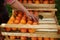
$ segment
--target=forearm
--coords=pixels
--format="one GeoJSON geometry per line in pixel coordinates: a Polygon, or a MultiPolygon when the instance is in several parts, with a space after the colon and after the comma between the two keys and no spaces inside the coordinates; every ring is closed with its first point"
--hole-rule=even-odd
{"type": "Polygon", "coordinates": [[[26,14],[30,19],[33,18],[35,20],[33,16],[35,15],[29,13],[28,11],[20,2],[16,1],[11,5],[13,8],[17,8],[15,9],[20,10],[26,13],[26,14]]]}
{"type": "Polygon", "coordinates": [[[16,1],[12,4],[11,3],[11,7],[24,12],[28,14],[29,12],[28,11],[20,2],[16,1]]]}
{"type": "Polygon", "coordinates": [[[10,1],[8,0],[9,2],[8,3],[11,5],[12,8],[15,8],[15,9],[20,10],[26,13],[27,17],[29,17],[31,19],[33,18],[35,20],[35,18],[34,15],[29,13],[28,10],[19,2],[17,0],[10,0],[10,1]],[[11,2],[12,1],[12,2],[11,2]]]}

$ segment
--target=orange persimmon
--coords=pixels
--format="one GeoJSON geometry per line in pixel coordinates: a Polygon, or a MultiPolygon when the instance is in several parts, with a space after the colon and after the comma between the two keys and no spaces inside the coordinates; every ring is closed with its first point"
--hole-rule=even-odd
{"type": "Polygon", "coordinates": [[[28,24],[32,24],[34,22],[28,18],[27,23],[28,24]]]}
{"type": "Polygon", "coordinates": [[[25,36],[21,36],[21,40],[26,40],[27,38],[25,36]]]}
{"type": "Polygon", "coordinates": [[[16,19],[14,22],[15,24],[19,24],[20,22],[21,21],[16,19]]]}
{"type": "Polygon", "coordinates": [[[10,28],[14,31],[16,31],[18,29],[16,28],[10,28]]]}
{"type": "Polygon", "coordinates": [[[47,4],[49,3],[48,0],[46,0],[42,3],[47,4]]]}
{"type": "Polygon", "coordinates": [[[49,40],[49,38],[44,38],[44,40],[49,40]]]}
{"type": "Polygon", "coordinates": [[[26,24],[26,22],[23,18],[20,23],[22,24],[26,24]]]}
{"type": "Polygon", "coordinates": [[[6,23],[11,24],[13,24],[13,21],[16,19],[12,16],[8,22],[6,23]]]}
{"type": "Polygon", "coordinates": [[[21,36],[16,36],[17,39],[21,38],[19,37],[21,36]]]}
{"type": "Polygon", "coordinates": [[[26,4],[27,2],[27,0],[23,0],[23,3],[26,4]]]}
{"type": "Polygon", "coordinates": [[[40,3],[39,0],[35,0],[35,4],[39,4],[40,3]]]}
{"type": "Polygon", "coordinates": [[[23,14],[23,12],[22,11],[18,11],[18,14],[23,14]]]}
{"type": "Polygon", "coordinates": [[[9,19],[8,24],[13,24],[14,22],[10,20],[9,19]]]}
{"type": "Polygon", "coordinates": [[[33,25],[37,25],[39,23],[37,22],[33,22],[33,25]]]}
{"type": "Polygon", "coordinates": [[[9,36],[11,37],[9,38],[14,40],[15,38],[15,36],[9,36]]]}
{"type": "Polygon", "coordinates": [[[20,31],[23,32],[27,32],[27,29],[25,28],[21,28],[20,31]]]}
{"type": "Polygon", "coordinates": [[[50,38],[50,40],[56,40],[54,38],[50,38]]]}
{"type": "Polygon", "coordinates": [[[5,29],[7,32],[11,31],[11,28],[7,27],[5,27],[5,29]]]}
{"type": "Polygon", "coordinates": [[[38,40],[42,40],[42,37],[38,37],[38,40]]]}
{"type": "Polygon", "coordinates": [[[29,33],[34,33],[35,31],[35,29],[30,28],[28,29],[29,33]]]}
{"type": "Polygon", "coordinates": [[[32,37],[31,40],[37,40],[37,37],[32,37]]]}
{"type": "Polygon", "coordinates": [[[21,18],[22,16],[22,14],[20,12],[17,16],[21,18]]]}
{"type": "Polygon", "coordinates": [[[26,18],[27,17],[23,16],[20,22],[22,24],[26,24],[26,18]]]}
{"type": "Polygon", "coordinates": [[[28,0],[28,4],[32,4],[33,3],[32,0],[28,0]]]}
{"type": "Polygon", "coordinates": [[[54,4],[54,0],[52,0],[48,2],[51,4],[54,4]]]}
{"type": "Polygon", "coordinates": [[[21,17],[17,16],[16,15],[16,20],[21,20],[21,17]]]}

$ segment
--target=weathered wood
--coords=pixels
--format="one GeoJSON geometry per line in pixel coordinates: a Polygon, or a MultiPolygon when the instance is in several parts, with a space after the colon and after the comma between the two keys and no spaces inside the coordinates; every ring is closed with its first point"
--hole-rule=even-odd
{"type": "Polygon", "coordinates": [[[46,32],[44,31],[49,32],[57,32],[59,30],[57,29],[36,29],[36,31],[41,32],[46,32]]]}
{"type": "Polygon", "coordinates": [[[54,21],[56,19],[54,18],[44,18],[41,20],[46,21],[54,21]]]}
{"type": "Polygon", "coordinates": [[[46,20],[48,21],[39,20],[39,23],[51,23],[56,24],[56,21],[55,20],[53,21],[46,20]]]}
{"type": "Polygon", "coordinates": [[[38,9],[26,9],[29,10],[38,10],[49,11],[57,11],[57,9],[48,9],[44,8],[40,8],[38,9]]]}
{"type": "Polygon", "coordinates": [[[58,26],[59,25],[51,24],[43,24],[35,25],[23,24],[2,24],[1,27],[9,27],[13,28],[11,27],[22,28],[37,28],[35,29],[40,28],[56,28],[57,30],[58,26]]]}
{"type": "Polygon", "coordinates": [[[2,35],[7,36],[5,35],[12,36],[22,36],[33,37],[44,37],[55,38],[60,38],[60,34],[58,34],[55,32],[42,32],[30,33],[16,33],[6,32],[2,32],[2,35]]]}
{"type": "Polygon", "coordinates": [[[36,8],[55,8],[55,4],[22,4],[26,7],[31,8],[31,7],[36,8]]]}

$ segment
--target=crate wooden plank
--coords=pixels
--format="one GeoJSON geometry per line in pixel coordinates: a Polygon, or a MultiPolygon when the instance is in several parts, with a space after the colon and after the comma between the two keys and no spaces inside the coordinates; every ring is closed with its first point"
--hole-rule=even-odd
{"type": "Polygon", "coordinates": [[[26,7],[36,7],[38,8],[42,7],[43,9],[43,7],[50,8],[55,8],[55,4],[22,4],[26,7]],[[46,7],[46,5],[47,5],[47,6],[46,7]]]}
{"type": "Polygon", "coordinates": [[[56,22],[57,21],[52,21],[46,20],[48,21],[39,20],[39,23],[51,23],[55,24],[56,22]]]}
{"type": "Polygon", "coordinates": [[[6,32],[2,32],[2,35],[7,36],[7,35],[10,36],[22,36],[33,37],[44,37],[55,38],[60,38],[60,34],[58,34],[55,32],[43,32],[31,33],[16,33],[6,32]]]}
{"type": "Polygon", "coordinates": [[[54,21],[56,19],[54,18],[44,18],[41,20],[46,21],[54,21]]]}
{"type": "Polygon", "coordinates": [[[52,15],[52,13],[50,12],[39,12],[39,15],[52,15]]]}
{"type": "Polygon", "coordinates": [[[36,29],[36,31],[41,32],[47,31],[48,32],[55,32],[53,31],[57,32],[59,30],[57,29],[36,29]]]}
{"type": "Polygon", "coordinates": [[[51,9],[42,8],[38,9],[26,9],[29,10],[39,10],[50,11],[57,11],[57,9],[51,9]]]}
{"type": "Polygon", "coordinates": [[[58,28],[58,25],[54,24],[43,24],[35,25],[23,24],[2,24],[1,27],[11,27],[22,28],[58,28]]]}
{"type": "Polygon", "coordinates": [[[56,23],[39,23],[42,24],[51,24],[56,25],[56,23]]]}
{"type": "Polygon", "coordinates": [[[40,18],[39,20],[40,25],[42,23],[49,23],[56,24],[55,18],[44,18],[41,20],[40,18]]]}

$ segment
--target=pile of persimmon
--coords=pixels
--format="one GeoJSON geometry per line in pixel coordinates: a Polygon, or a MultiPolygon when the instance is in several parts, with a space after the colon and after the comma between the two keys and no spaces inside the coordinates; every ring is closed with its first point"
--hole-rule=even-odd
{"type": "MultiPolygon", "coordinates": [[[[9,22],[11,23],[7,23],[10,24],[26,24],[37,25],[38,23],[39,22],[35,22],[33,19],[29,19],[26,15],[27,14],[20,11],[16,11],[13,13],[16,13],[12,16],[15,16],[10,19],[10,20],[14,20],[9,22]]],[[[34,16],[38,17],[38,11],[30,11],[32,10],[28,11],[31,13],[29,14],[34,14],[34,16]]],[[[16,31],[17,29],[17,28],[6,28],[6,31],[12,31],[10,30],[16,31]]],[[[19,30],[22,32],[26,32],[28,30],[24,28],[20,29],[18,29],[19,30]]],[[[29,29],[29,32],[33,32],[35,30],[31,31],[33,29],[29,29]]]]}
{"type": "Polygon", "coordinates": [[[19,0],[20,3],[27,4],[54,4],[54,0],[19,0]]]}
{"type": "MultiPolygon", "coordinates": [[[[35,24],[39,22],[34,22],[34,20],[32,19],[28,19],[30,18],[25,15],[27,14],[20,11],[19,10],[14,18],[15,20],[12,22],[15,24],[35,24]]],[[[28,11],[31,13],[29,14],[34,14],[34,16],[38,17],[38,11],[30,11],[32,10],[28,11]]]]}

